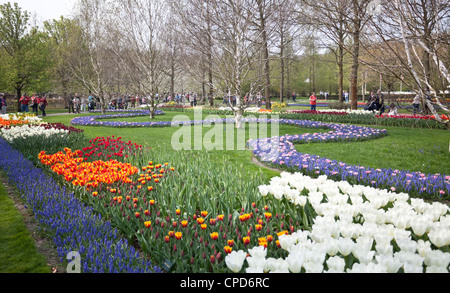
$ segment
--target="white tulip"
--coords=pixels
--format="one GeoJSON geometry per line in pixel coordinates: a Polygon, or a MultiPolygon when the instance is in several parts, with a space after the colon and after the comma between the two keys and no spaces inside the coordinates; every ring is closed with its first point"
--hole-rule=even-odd
{"type": "Polygon", "coordinates": [[[279,237],[279,243],[282,249],[289,251],[292,245],[296,244],[297,242],[297,238],[290,235],[283,235],[279,237]]]}
{"type": "Polygon", "coordinates": [[[376,251],[368,250],[363,246],[356,245],[354,250],[352,252],[355,257],[359,260],[361,264],[368,264],[372,261],[376,251]]]}
{"type": "Polygon", "coordinates": [[[246,260],[250,268],[256,269],[264,271],[266,263],[266,259],[265,258],[253,257],[247,257],[246,260]]]}
{"type": "Polygon", "coordinates": [[[409,239],[407,238],[404,238],[400,239],[396,239],[396,242],[399,247],[402,251],[410,252],[411,253],[415,253],[417,248],[417,242],[409,239]]]}
{"type": "Polygon", "coordinates": [[[345,269],[345,260],[342,258],[338,256],[332,256],[334,257],[330,257],[326,262],[327,266],[329,269],[329,271],[332,270],[332,272],[341,272],[343,273],[345,269]]]}
{"type": "Polygon", "coordinates": [[[430,242],[434,244],[438,248],[446,246],[450,244],[450,234],[448,230],[446,231],[441,231],[436,229],[432,229],[428,234],[428,235],[430,242]]]}
{"type": "Polygon", "coordinates": [[[304,269],[305,267],[305,272],[308,273],[322,273],[323,271],[323,264],[309,261],[303,264],[304,269]]]}
{"type": "Polygon", "coordinates": [[[284,260],[282,259],[268,258],[265,263],[265,266],[264,271],[267,272],[289,272],[289,267],[288,263],[284,260]]]}
{"type": "Polygon", "coordinates": [[[247,255],[248,254],[241,250],[239,251],[233,251],[225,257],[225,261],[228,268],[235,273],[237,273],[241,270],[247,255]]]}
{"type": "Polygon", "coordinates": [[[420,265],[413,264],[407,263],[406,262],[403,266],[404,273],[412,273],[414,274],[423,273],[423,267],[420,265]]]}
{"type": "Polygon", "coordinates": [[[268,195],[269,190],[267,186],[265,185],[261,185],[263,186],[259,186],[259,191],[262,197],[263,195],[264,197],[268,195]]]}
{"type": "Polygon", "coordinates": [[[256,258],[265,258],[267,254],[267,249],[263,246],[257,246],[253,248],[248,250],[249,255],[256,258]]]}
{"type": "Polygon", "coordinates": [[[450,253],[448,253],[438,250],[429,250],[424,256],[425,259],[424,262],[427,266],[438,266],[446,268],[449,266],[450,262],[450,253]]]}
{"type": "Polygon", "coordinates": [[[353,251],[355,244],[355,243],[352,239],[348,238],[344,238],[340,237],[337,242],[339,250],[340,253],[344,256],[348,256],[353,251]]]}
{"type": "Polygon", "coordinates": [[[300,273],[302,268],[305,257],[303,253],[299,252],[294,252],[296,253],[290,253],[288,257],[286,258],[287,264],[288,262],[289,270],[293,273],[300,273]]]}
{"type": "Polygon", "coordinates": [[[263,267],[249,267],[247,268],[246,269],[246,273],[251,274],[260,274],[264,273],[263,267]]]}
{"type": "Polygon", "coordinates": [[[383,255],[378,255],[375,257],[378,264],[379,264],[385,267],[387,273],[397,273],[402,266],[403,265],[396,257],[395,259],[392,255],[388,255],[387,254],[383,255]]]}
{"type": "Polygon", "coordinates": [[[394,258],[398,259],[401,263],[405,264],[409,264],[415,266],[422,266],[423,264],[424,258],[417,254],[408,252],[406,251],[401,251],[394,253],[394,258]]]}
{"type": "Polygon", "coordinates": [[[425,272],[426,273],[447,273],[449,272],[447,268],[445,267],[437,266],[431,265],[433,266],[427,266],[425,272]]]}
{"type": "Polygon", "coordinates": [[[305,196],[297,196],[294,201],[295,205],[299,205],[303,207],[306,205],[307,201],[307,197],[305,196]]]}
{"type": "Polygon", "coordinates": [[[381,243],[376,243],[375,248],[378,254],[381,255],[392,255],[393,253],[393,247],[390,243],[380,242],[381,243]]]}

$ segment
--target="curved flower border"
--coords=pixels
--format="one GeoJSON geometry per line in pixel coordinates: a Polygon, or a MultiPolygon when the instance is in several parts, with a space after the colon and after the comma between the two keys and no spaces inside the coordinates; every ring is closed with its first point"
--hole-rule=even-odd
{"type": "MultiPolygon", "coordinates": [[[[321,175],[326,175],[338,180],[343,180],[350,181],[375,187],[387,187],[393,191],[416,192],[420,195],[425,194],[432,194],[437,195],[440,199],[448,198],[450,189],[450,176],[443,174],[427,174],[420,172],[413,172],[401,170],[371,168],[358,165],[353,165],[319,156],[315,156],[298,152],[293,144],[298,143],[321,142],[347,140],[352,141],[378,137],[387,134],[386,130],[378,131],[372,128],[348,125],[316,122],[315,127],[328,127],[334,129],[334,132],[297,135],[288,135],[277,138],[275,137],[257,140],[250,140],[248,143],[255,156],[260,160],[274,164],[303,171],[309,174],[321,175]],[[272,152],[273,148],[277,148],[278,152],[272,152]]],[[[309,124],[301,121],[291,120],[289,123],[304,126],[309,124]]]]}
{"type": "MultiPolygon", "coordinates": [[[[114,110],[106,112],[122,112],[124,113],[117,114],[105,115],[91,116],[77,117],[71,120],[71,125],[88,126],[92,126],[115,127],[148,127],[157,126],[158,122],[127,122],[105,121],[96,121],[102,119],[107,119],[124,118],[142,116],[149,116],[151,111],[145,110],[114,110]]],[[[155,111],[155,115],[162,115],[166,114],[162,111],[158,110],[155,111]]]]}
{"type": "MultiPolygon", "coordinates": [[[[371,168],[358,165],[352,165],[323,157],[300,153],[295,148],[294,144],[299,143],[350,141],[358,141],[376,138],[387,135],[387,131],[366,127],[343,124],[327,123],[305,120],[281,119],[277,120],[265,119],[252,119],[244,118],[242,122],[251,123],[263,122],[270,123],[275,121],[281,124],[288,124],[312,128],[328,128],[332,130],[326,133],[308,133],[301,135],[289,135],[248,141],[248,145],[258,159],[269,163],[303,171],[309,174],[326,175],[338,180],[346,180],[375,187],[382,187],[405,192],[415,192],[421,195],[435,195],[441,199],[448,199],[450,191],[450,176],[443,174],[427,174],[420,172],[413,172],[402,170],[382,169],[371,168]]],[[[134,111],[130,114],[119,114],[93,117],[89,116],[72,119],[72,124],[88,126],[131,127],[169,127],[173,125],[196,125],[204,123],[234,123],[234,119],[214,119],[201,121],[147,122],[99,122],[95,119],[126,117],[148,115],[149,111],[134,111]]]]}
{"type": "Polygon", "coordinates": [[[84,273],[101,273],[105,272],[114,273],[126,272],[131,273],[162,273],[161,269],[152,265],[150,261],[142,260],[137,250],[125,240],[120,238],[117,231],[112,228],[111,223],[96,215],[92,208],[87,207],[67,191],[41,169],[35,166],[18,151],[13,149],[11,145],[0,137],[0,146],[3,150],[0,155],[0,168],[5,171],[11,184],[17,187],[28,207],[32,210],[42,230],[50,234],[57,248],[57,252],[62,263],[73,250],[79,252],[81,256],[81,268],[84,273]]]}

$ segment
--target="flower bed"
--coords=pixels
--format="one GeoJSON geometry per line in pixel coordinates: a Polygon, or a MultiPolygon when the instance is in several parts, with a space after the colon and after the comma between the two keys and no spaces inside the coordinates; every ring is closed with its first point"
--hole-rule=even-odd
{"type": "Polygon", "coordinates": [[[41,118],[37,116],[31,114],[23,113],[12,113],[8,114],[0,115],[0,127],[8,126],[25,125],[37,125],[43,123],[41,118]]]}
{"type": "Polygon", "coordinates": [[[86,273],[93,272],[107,272],[111,273],[124,272],[135,272],[142,273],[161,272],[160,268],[153,266],[151,262],[143,260],[133,246],[129,245],[127,241],[119,237],[116,229],[112,228],[110,222],[104,220],[89,207],[75,198],[73,193],[60,186],[53,178],[46,175],[42,169],[36,167],[19,152],[13,149],[4,139],[0,138],[0,145],[2,149],[0,157],[0,166],[9,178],[10,183],[17,187],[28,207],[34,214],[42,231],[48,235],[53,240],[62,263],[64,263],[69,252],[76,251],[81,254],[81,270],[86,273]]]}
{"type": "Polygon", "coordinates": [[[314,113],[310,111],[291,111],[288,113],[281,113],[279,118],[290,119],[297,119],[301,120],[305,119],[324,122],[341,123],[346,123],[368,125],[393,126],[423,128],[446,129],[446,126],[431,118],[424,118],[421,116],[409,116],[405,115],[399,116],[375,115],[371,112],[358,110],[354,111],[338,110],[321,110],[314,113]],[[349,114],[347,115],[338,114],[340,112],[349,114]]]}
{"type": "MultiPolygon", "coordinates": [[[[124,243],[136,242],[145,254],[151,256],[152,262],[169,264],[165,268],[168,272],[174,267],[176,272],[228,272],[235,269],[229,259],[247,249],[253,257],[257,254],[270,257],[264,260],[270,270],[264,265],[264,270],[279,271],[271,259],[293,259],[286,249],[286,235],[295,236],[302,230],[313,231],[320,208],[313,204],[314,196],[299,185],[294,189],[279,188],[281,183],[273,189],[259,185],[258,176],[245,180],[233,170],[216,169],[206,164],[207,158],[199,157],[193,170],[192,162],[186,163],[186,154],[181,154],[172,161],[177,169],[166,163],[157,165],[147,157],[170,158],[167,154],[154,155],[142,152],[143,147],[114,137],[106,138],[92,139],[88,145],[77,151],[66,150],[53,155],[41,154],[40,158],[42,163],[51,167],[64,186],[73,191],[92,211],[103,216],[95,216],[95,220],[105,219],[127,239],[124,243]],[[271,189],[275,198],[264,197],[257,199],[253,186],[260,186],[261,193],[267,195],[271,189]],[[182,174],[195,174],[195,176],[182,176],[182,174]],[[288,202],[282,200],[284,196],[288,202]]],[[[71,225],[66,219],[49,223],[55,230],[62,225],[54,237],[61,257],[73,250],[82,252],[83,272],[161,271],[157,267],[151,268],[150,262],[142,262],[143,267],[137,264],[143,259],[128,256],[139,269],[121,267],[120,256],[112,262],[107,254],[95,259],[90,256],[98,251],[87,250],[90,244],[84,242],[79,246],[79,238],[67,240],[68,234],[73,235],[72,230],[62,230],[71,225]],[[88,265],[94,261],[98,267],[88,265]]],[[[334,125],[309,121],[281,120],[276,122],[309,127],[334,129],[326,134],[309,134],[305,136],[296,136],[298,140],[323,141],[368,139],[384,135],[386,131],[347,125],[334,125]]],[[[360,187],[367,199],[375,188],[360,187]]],[[[319,265],[305,264],[303,271],[314,271],[319,265]]],[[[248,123],[269,122],[273,120],[247,119],[248,123]]],[[[56,202],[60,206],[72,215],[71,208],[56,202]]],[[[356,271],[358,264],[347,267],[348,271],[356,271]]],[[[84,223],[78,229],[94,229],[84,223]]],[[[185,121],[189,124],[199,124],[203,121],[185,121]]],[[[227,122],[226,118],[209,122],[227,122]]],[[[309,180],[302,186],[314,186],[309,180]]],[[[252,266],[249,271],[262,269],[252,266]]],[[[39,207],[46,209],[46,202],[39,207]]],[[[322,188],[331,184],[320,184],[322,188]]],[[[319,243],[315,238],[310,239],[319,243]]]]}
{"type": "Polygon", "coordinates": [[[315,179],[299,174],[282,173],[280,177],[273,178],[269,185],[260,186],[261,196],[288,202],[302,209],[306,207],[312,208],[316,215],[311,229],[287,233],[279,237],[279,244],[286,253],[287,257],[277,258],[271,249],[263,246],[257,246],[231,253],[225,258],[228,268],[234,272],[261,273],[265,272],[294,273],[304,272],[313,273],[375,273],[395,273],[399,272],[412,273],[448,273],[450,261],[449,247],[450,243],[450,210],[447,205],[434,202],[430,204],[420,199],[414,199],[405,194],[350,184],[344,181],[337,182],[330,180],[325,175],[315,179]],[[292,190],[297,191],[297,195],[292,196],[292,190]]]}
{"type": "MultiPolygon", "coordinates": [[[[449,199],[450,185],[450,176],[443,174],[425,174],[421,172],[412,172],[399,170],[383,169],[377,169],[360,166],[355,166],[322,157],[299,153],[295,148],[294,143],[307,143],[315,141],[323,142],[345,140],[358,140],[385,135],[387,132],[364,127],[345,125],[329,124],[317,122],[314,127],[324,126],[337,129],[335,132],[297,135],[288,135],[277,138],[271,138],[256,140],[250,140],[248,143],[256,157],[263,161],[290,170],[299,170],[311,176],[326,175],[336,180],[342,180],[351,182],[357,184],[362,184],[375,187],[391,189],[427,197],[433,197],[439,199],[449,199]]],[[[300,121],[292,120],[287,120],[296,125],[300,121]]],[[[302,122],[312,125],[311,122],[302,122]]]]}
{"type": "MultiPolygon", "coordinates": [[[[133,172],[124,174],[113,159],[106,166],[104,162],[96,161],[91,164],[85,164],[77,151],[67,149],[63,152],[52,155],[40,154],[41,163],[48,166],[62,178],[65,186],[76,191],[77,195],[89,206],[106,218],[126,236],[129,241],[135,241],[143,251],[157,259],[159,263],[173,261],[178,272],[223,272],[226,268],[223,256],[237,248],[242,248],[260,243],[267,233],[274,235],[266,240],[268,244],[276,245],[277,233],[286,227],[290,230],[300,229],[301,222],[290,222],[294,217],[285,218],[283,213],[275,213],[275,209],[271,209],[267,206],[258,206],[254,202],[249,210],[242,208],[238,214],[232,210],[227,213],[217,213],[217,209],[207,204],[206,197],[200,201],[204,209],[199,210],[195,207],[200,203],[191,203],[192,199],[176,203],[171,201],[178,194],[182,194],[186,188],[180,182],[186,185],[191,183],[189,179],[183,179],[168,163],[156,164],[151,161],[139,168],[139,175],[132,166],[133,172]],[[172,194],[169,198],[166,194],[172,194]],[[90,178],[87,182],[86,177],[90,178]]],[[[231,199],[225,206],[230,207],[231,199]]],[[[198,187],[199,182],[191,182],[198,187]]],[[[227,177],[217,172],[223,178],[227,177]]],[[[256,187],[257,181],[252,182],[256,187]]],[[[200,166],[199,170],[206,169],[200,166]]],[[[138,161],[142,161],[141,155],[138,161]]]]}
{"type": "MultiPolygon", "coordinates": [[[[410,119],[429,120],[436,120],[436,117],[432,115],[427,116],[419,115],[377,115],[374,117],[379,118],[383,118],[402,119],[410,119]]],[[[445,121],[445,120],[449,120],[449,117],[446,115],[441,115],[440,118],[445,121]]]]}
{"type": "Polygon", "coordinates": [[[23,115],[21,119],[16,121],[21,121],[21,123],[11,124],[0,127],[0,135],[16,149],[20,151],[34,162],[37,162],[37,153],[41,150],[51,151],[56,151],[67,144],[71,145],[82,144],[84,141],[84,130],[68,127],[59,123],[43,123],[40,119],[28,120],[27,115],[23,115]]]}
{"type": "MultiPolygon", "coordinates": [[[[71,125],[88,126],[116,127],[148,127],[157,126],[158,123],[152,122],[135,122],[99,121],[96,120],[109,119],[123,118],[143,116],[150,116],[150,111],[136,110],[112,110],[109,112],[124,112],[124,113],[108,115],[91,116],[77,117],[71,120],[71,125]]],[[[163,115],[165,112],[157,110],[154,115],[163,115]]]]}
{"type": "MultiPolygon", "coordinates": [[[[356,183],[377,187],[390,188],[422,196],[435,197],[441,199],[448,199],[450,187],[449,185],[450,177],[444,174],[425,174],[418,172],[367,168],[360,166],[354,166],[320,157],[297,153],[293,143],[327,142],[365,140],[383,136],[387,134],[385,130],[381,130],[365,127],[331,123],[325,123],[311,120],[279,119],[278,123],[297,125],[302,127],[321,128],[330,128],[334,130],[330,132],[287,136],[280,137],[281,144],[277,153],[277,157],[263,157],[279,146],[272,145],[279,140],[263,139],[249,142],[249,146],[257,157],[263,161],[269,161],[282,167],[296,170],[300,169],[311,175],[325,174],[339,180],[349,180],[356,183]]],[[[101,125],[106,126],[113,126],[119,123],[119,127],[124,124],[130,127],[168,127],[174,125],[193,125],[205,123],[234,123],[234,119],[212,119],[206,121],[144,122],[140,123],[114,122],[101,125]]],[[[370,117],[367,119],[377,119],[371,115],[362,115],[351,112],[347,115],[321,115],[329,117],[370,117]]],[[[271,119],[243,119],[243,123],[257,123],[264,122],[271,123],[271,119]]],[[[81,120],[86,121],[84,126],[96,120],[89,117],[84,117],[72,122],[83,124],[81,120]]],[[[291,117],[300,114],[285,114],[281,117],[291,117]]],[[[367,123],[366,118],[361,118],[367,123]]]]}

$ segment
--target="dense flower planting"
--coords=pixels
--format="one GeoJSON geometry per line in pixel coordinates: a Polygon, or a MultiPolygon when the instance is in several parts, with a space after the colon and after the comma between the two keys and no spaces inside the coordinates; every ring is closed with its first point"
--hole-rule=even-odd
{"type": "MultiPolygon", "coordinates": [[[[401,115],[377,115],[374,117],[379,118],[384,118],[403,119],[410,119],[429,120],[436,120],[436,117],[432,115],[425,116],[421,115],[403,115],[399,114],[401,115]]],[[[445,120],[449,120],[449,117],[446,115],[441,115],[440,118],[445,121],[445,120]]]]}
{"type": "Polygon", "coordinates": [[[261,273],[266,272],[297,273],[301,272],[318,273],[375,273],[395,273],[399,272],[412,273],[449,273],[450,255],[448,251],[450,244],[450,208],[446,205],[435,202],[430,204],[420,199],[409,198],[408,194],[392,192],[359,185],[352,185],[345,181],[335,182],[324,176],[314,179],[299,173],[282,173],[280,177],[273,178],[269,185],[260,186],[261,196],[266,197],[272,194],[274,199],[288,202],[302,209],[307,206],[312,207],[316,215],[311,229],[286,233],[279,237],[279,246],[289,254],[283,258],[270,257],[272,253],[271,248],[260,245],[233,252],[226,256],[225,261],[228,267],[234,272],[261,273]]]}
{"type": "MultiPolygon", "coordinates": [[[[442,199],[448,198],[450,189],[450,176],[443,174],[425,174],[421,172],[412,172],[400,170],[382,169],[377,169],[360,166],[355,166],[322,157],[299,153],[295,148],[294,143],[306,143],[314,141],[347,140],[358,140],[376,136],[385,135],[387,132],[364,127],[345,125],[328,124],[328,126],[336,129],[336,132],[298,135],[288,135],[277,138],[271,138],[256,140],[250,140],[248,143],[253,152],[260,160],[295,170],[300,170],[305,173],[314,176],[321,174],[329,176],[336,180],[344,180],[360,184],[391,189],[410,193],[412,192],[421,195],[430,195],[442,199]]],[[[317,121],[317,126],[326,124],[317,121]]],[[[294,120],[289,123],[300,123],[294,120]]],[[[312,122],[302,122],[307,124],[312,122]]]]}
{"type": "Polygon", "coordinates": [[[48,139],[54,136],[66,137],[69,133],[69,130],[53,128],[52,127],[48,128],[43,127],[39,126],[26,125],[21,127],[17,126],[9,128],[4,128],[0,129],[0,134],[3,138],[9,142],[13,142],[14,140],[21,139],[27,139],[31,137],[41,137],[45,139],[48,139]]]}
{"type": "Polygon", "coordinates": [[[31,114],[25,113],[12,113],[8,114],[0,115],[0,127],[8,126],[25,125],[37,125],[43,123],[41,118],[37,116],[31,114]]]}
{"type": "Polygon", "coordinates": [[[106,221],[83,203],[74,197],[74,194],[59,185],[53,178],[46,175],[42,169],[36,167],[19,152],[13,149],[4,139],[0,138],[0,145],[2,149],[0,157],[0,166],[9,178],[11,184],[17,187],[26,202],[27,207],[32,210],[42,230],[52,238],[56,246],[61,262],[65,262],[68,252],[77,251],[81,256],[81,271],[87,273],[91,272],[98,273],[107,272],[111,273],[126,272],[148,273],[155,272],[161,272],[160,268],[153,266],[151,262],[142,259],[136,249],[125,240],[119,237],[117,230],[111,226],[110,222],[106,221]]]}
{"type": "Polygon", "coordinates": [[[71,187],[84,186],[82,193],[85,202],[99,212],[131,240],[135,239],[144,252],[154,256],[160,263],[170,261],[175,262],[178,272],[223,272],[227,270],[223,257],[234,250],[256,245],[279,248],[278,252],[283,253],[279,246],[278,237],[286,233],[295,231],[304,227],[302,218],[297,219],[273,212],[269,205],[252,203],[250,211],[243,208],[238,212],[214,214],[207,210],[203,210],[190,214],[187,206],[178,208],[172,212],[168,212],[165,196],[158,196],[159,186],[174,176],[179,176],[168,163],[158,164],[150,162],[139,169],[131,167],[132,173],[122,173],[122,169],[116,166],[117,162],[112,160],[107,164],[96,161],[92,164],[85,164],[77,153],[66,148],[65,152],[49,156],[41,153],[40,157],[43,164],[48,165],[67,182],[72,183],[71,187]],[[86,177],[91,179],[88,183],[80,184],[86,177]]]}
{"type": "Polygon", "coordinates": [[[72,183],[75,186],[80,186],[95,187],[102,183],[109,185],[119,181],[126,183],[131,183],[130,176],[138,173],[138,168],[131,165],[131,164],[119,162],[115,160],[106,161],[85,162],[83,157],[79,157],[83,153],[80,151],[73,151],[67,148],[66,147],[65,153],[59,152],[53,155],[48,155],[43,152],[39,153],[39,159],[41,163],[47,166],[50,166],[52,171],[59,175],[64,176],[65,180],[72,183]]]}
{"type": "MultiPolygon", "coordinates": [[[[302,127],[331,129],[325,133],[312,133],[249,141],[249,146],[261,160],[288,168],[299,169],[317,179],[299,174],[283,173],[280,178],[273,178],[269,185],[259,185],[260,198],[248,185],[243,189],[247,203],[243,199],[241,194],[234,192],[234,198],[222,197],[230,183],[244,187],[244,183],[237,182],[219,172],[201,171],[202,180],[208,182],[206,191],[200,181],[194,184],[184,175],[193,173],[179,170],[167,163],[148,161],[142,146],[122,141],[121,137],[100,137],[90,140],[88,144],[74,151],[69,148],[51,154],[44,151],[39,154],[40,163],[53,172],[62,187],[52,180],[53,188],[36,184],[27,188],[39,190],[39,200],[34,200],[34,193],[21,190],[46,231],[55,241],[62,262],[69,251],[79,251],[82,255],[82,272],[162,272],[151,263],[163,264],[166,272],[319,272],[448,272],[450,235],[444,231],[449,226],[450,212],[447,206],[438,204],[427,204],[422,200],[410,199],[406,193],[394,193],[404,187],[388,180],[389,188],[380,189],[386,183],[380,178],[369,178],[372,174],[380,171],[325,160],[324,167],[314,164],[322,158],[296,153],[293,143],[352,141],[371,139],[387,135],[387,131],[365,127],[291,119],[243,119],[248,123],[275,123],[296,125],[302,127]],[[140,257],[129,243],[133,243],[144,254],[140,257]],[[209,177],[211,172],[221,178],[220,183],[209,177]],[[275,156],[266,156],[273,148],[277,151],[275,156]],[[239,199],[240,208],[236,208],[235,197],[239,199]],[[180,196],[181,203],[172,199],[180,196]],[[126,240],[118,239],[119,232],[126,240]],[[53,189],[58,191],[53,199],[53,189]]],[[[117,127],[170,127],[174,122],[152,122],[148,123],[117,124],[117,127]]],[[[391,170],[390,180],[404,181],[413,178],[408,184],[415,185],[413,173],[405,175],[397,170],[391,170]]],[[[204,123],[233,123],[235,119],[212,119],[205,121],[181,121],[178,125],[196,125],[204,123]]],[[[100,118],[88,116],[72,120],[89,124],[100,118]]],[[[9,172],[10,179],[19,186],[30,184],[21,182],[23,176],[14,179],[9,172]]],[[[448,188],[450,177],[445,177],[446,188],[438,191],[444,198],[448,188]]],[[[6,165],[7,157],[0,156],[0,166],[6,165]]],[[[124,114],[100,116],[104,118],[123,117],[124,114]]],[[[101,122],[103,126],[116,126],[114,122],[101,122]]],[[[149,115],[138,111],[127,115],[149,115]]],[[[423,174],[421,181],[433,182],[423,174]]],[[[6,170],[14,167],[10,162],[6,170]]]]}
{"type": "Polygon", "coordinates": [[[78,151],[78,156],[82,158],[86,161],[98,160],[100,159],[105,160],[113,158],[128,158],[129,156],[133,156],[138,157],[143,151],[143,146],[135,143],[122,141],[122,137],[117,137],[114,136],[110,137],[98,137],[93,139],[89,141],[90,145],[85,147],[78,151]]]}
{"type": "MultiPolygon", "coordinates": [[[[98,121],[96,120],[107,119],[124,118],[142,116],[150,116],[150,111],[140,110],[112,110],[109,112],[122,112],[124,113],[107,115],[91,116],[77,117],[71,120],[71,125],[92,126],[115,127],[146,127],[157,126],[158,124],[154,122],[129,122],[107,121],[98,121]]],[[[165,112],[158,110],[155,111],[155,115],[163,115],[165,112]]]]}

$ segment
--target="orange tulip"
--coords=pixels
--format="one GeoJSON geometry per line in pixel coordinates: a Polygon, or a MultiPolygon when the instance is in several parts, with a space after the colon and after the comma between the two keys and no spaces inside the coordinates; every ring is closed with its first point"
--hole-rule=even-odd
{"type": "Polygon", "coordinates": [[[232,247],[228,246],[225,246],[224,249],[227,254],[230,254],[232,251],[232,247]]]}

